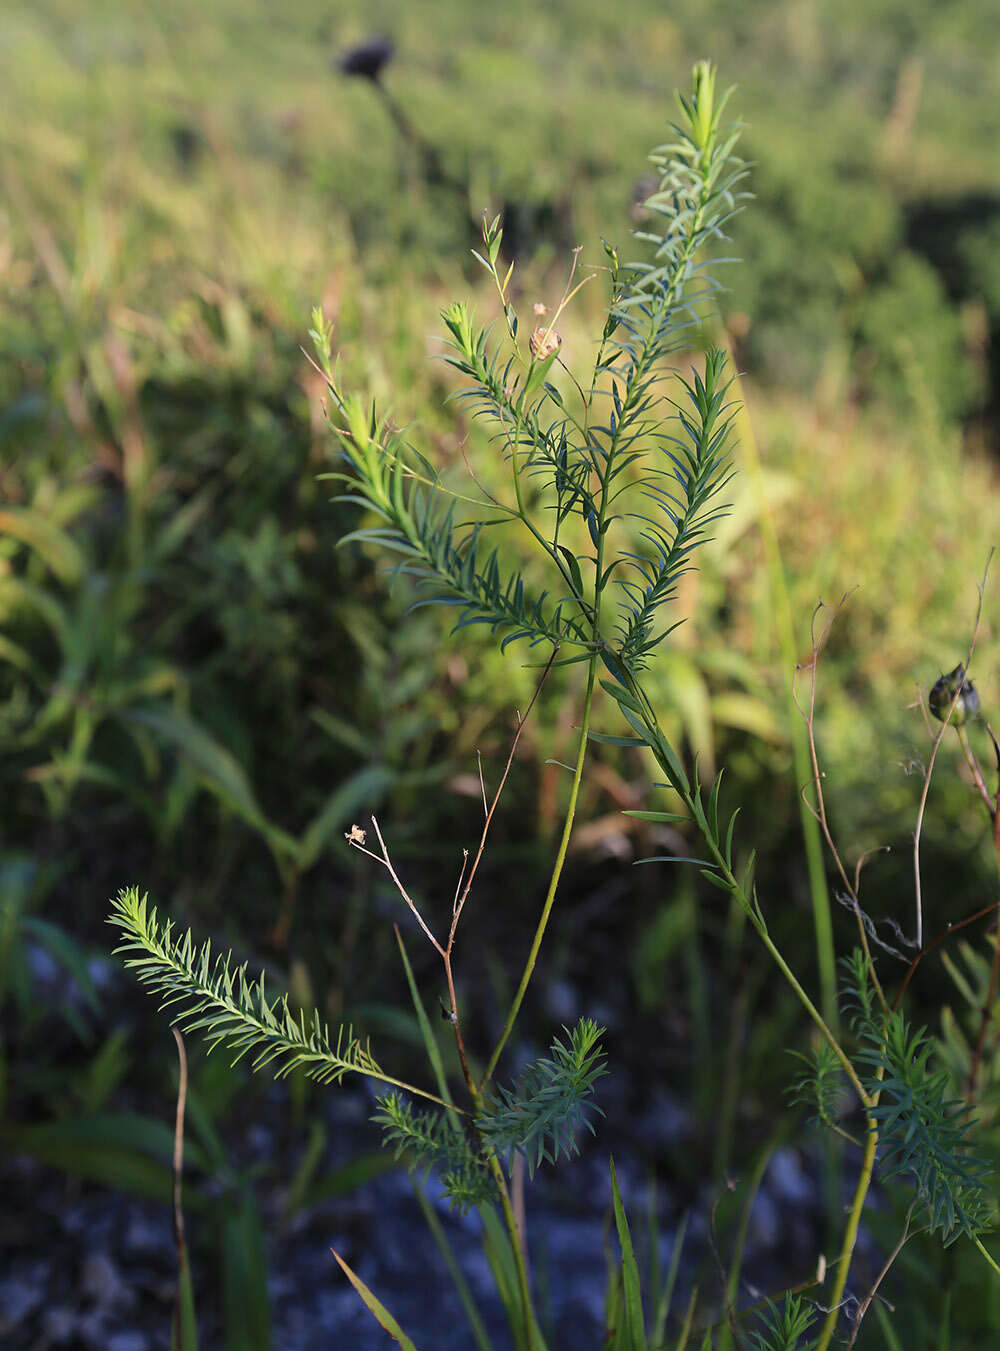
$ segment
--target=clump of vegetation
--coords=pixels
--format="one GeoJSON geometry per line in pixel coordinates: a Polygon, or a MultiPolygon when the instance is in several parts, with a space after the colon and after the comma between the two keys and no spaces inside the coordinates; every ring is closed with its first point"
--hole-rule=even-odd
{"type": "MultiPolygon", "coordinates": [[[[700,62],[667,142],[652,154],[658,183],[644,203],[645,260],[625,263],[610,244],[600,270],[577,282],[577,259],[555,310],[536,304],[530,335],[518,312],[499,219],[485,220],[480,261],[492,279],[504,318],[499,336],[461,303],[446,308],[447,359],[463,380],[461,396],[490,429],[494,454],[507,468],[506,492],[468,466],[471,484],[459,489],[374,403],[346,390],[333,362],[331,325],[317,309],[312,332],[342,459],[332,478],[368,519],[345,538],[393,555],[396,573],[413,582],[417,604],[451,607],[458,631],[485,626],[507,650],[520,643],[540,674],[493,795],[480,771],[483,820],[478,846],[463,853],[456,880],[438,905],[415,898],[376,818],[345,833],[349,845],[382,869],[441,967],[461,1081],[449,1080],[402,942],[400,946],[434,1087],[387,1075],[367,1041],[267,996],[263,982],[164,925],[136,889],[120,892],[112,913],[128,961],[175,1009],[177,1022],[253,1060],[334,1084],[351,1072],[385,1086],[376,1118],[388,1145],[422,1173],[433,1168],[456,1207],[477,1210],[516,1347],[544,1351],[524,1239],[511,1194],[519,1158],[532,1170],[577,1149],[581,1129],[595,1129],[594,1094],[605,1064],[600,1027],[586,1015],[506,1086],[496,1082],[548,931],[577,813],[589,747],[599,743],[651,755],[664,803],[630,815],[698,841],[700,854],[646,860],[690,865],[756,937],[813,1028],[818,1048],[797,1090],[852,1147],[850,1206],[837,1223],[837,1256],[801,1286],[762,1304],[754,1341],[760,1351],[826,1350],[842,1332],[853,1345],[894,1261],[914,1234],[935,1234],[946,1246],[962,1239],[1000,1277],[982,1236],[995,1221],[994,1190],[974,1114],[977,1073],[996,1003],[997,949],[966,1100],[956,1098],[948,1068],[930,1069],[934,1045],[898,1008],[922,960],[946,935],[924,942],[919,837],[937,748],[953,722],[995,834],[1000,788],[992,796],[965,735],[975,637],[947,701],[936,696],[932,711],[942,721],[926,769],[915,847],[916,938],[887,943],[860,901],[861,863],[848,875],[828,822],[815,736],[816,678],[828,629],[814,636],[804,720],[812,771],[806,803],[829,848],[859,942],[846,967],[851,1035],[840,1030],[836,1009],[820,1009],[773,932],[774,902],[756,885],[754,852],[742,844],[737,811],[727,806],[721,771],[707,782],[664,727],[649,678],[672,626],[678,589],[725,512],[738,403],[727,355],[715,348],[686,376],[668,365],[720,283],[711,255],[743,201],[746,170],[736,151],[741,127],[726,120],[727,96],[717,97],[714,69],[700,62]],[[584,684],[564,816],[546,893],[502,1030],[487,1053],[469,1045],[454,973],[462,928],[519,740],[553,670],[580,667],[584,684]],[[852,1266],[874,1179],[905,1179],[905,1218],[875,1282],[851,1294],[852,1266]],[[583,376],[565,321],[583,284],[603,273],[611,290],[592,365],[583,376]],[[519,562],[518,544],[528,538],[550,578],[539,590],[519,562]],[[628,730],[595,730],[595,696],[601,688],[628,730]],[[893,1002],[881,960],[910,945],[893,1002]]],[[[646,1310],[630,1229],[612,1165],[611,1188],[620,1259],[607,1303],[605,1345],[625,1349],[733,1345],[746,1311],[691,1305],[669,1328],[670,1294],[646,1310]]],[[[414,1345],[376,1294],[338,1257],[369,1309],[402,1347],[414,1345]]],[[[832,928],[820,905],[815,910],[821,962],[832,966],[832,928]]],[[[482,1324],[472,1311],[469,1320],[480,1346],[482,1324]]],[[[963,922],[995,914],[994,904],[963,922]]]]}

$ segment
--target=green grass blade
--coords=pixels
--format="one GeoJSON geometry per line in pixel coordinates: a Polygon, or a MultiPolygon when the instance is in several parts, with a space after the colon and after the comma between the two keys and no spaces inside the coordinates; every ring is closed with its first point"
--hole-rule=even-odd
{"type": "Polygon", "coordinates": [[[179,1272],[177,1301],[175,1307],[171,1341],[171,1351],[198,1351],[198,1342],[193,1291],[188,1251],[186,1244],[182,1247],[179,1257],[179,1272]]]}
{"type": "Polygon", "coordinates": [[[880,1302],[876,1300],[873,1307],[883,1335],[886,1351],[903,1351],[902,1345],[891,1324],[888,1314],[880,1302]]]}
{"type": "Polygon", "coordinates": [[[679,1339],[673,1351],[685,1351],[690,1337],[691,1327],[695,1310],[698,1292],[697,1287],[692,1291],[679,1339]]]}
{"type": "Polygon", "coordinates": [[[335,1250],[331,1249],[333,1256],[378,1323],[387,1331],[404,1351],[417,1351],[415,1344],[402,1330],[397,1322],[370,1289],[335,1250]]]}
{"type": "Polygon", "coordinates": [[[647,1345],[641,1299],[640,1279],[627,1219],[617,1181],[613,1160],[610,1165],[615,1220],[622,1257],[623,1289],[626,1336],[625,1347],[630,1351],[646,1351],[647,1345]]]}
{"type": "Polygon", "coordinates": [[[439,1045],[423,1004],[398,926],[394,926],[397,941],[418,1022],[426,1051],[435,1076],[439,1094],[445,1100],[451,1104],[452,1100],[448,1087],[439,1045]]]}
{"type": "MultiPolygon", "coordinates": [[[[484,1247],[489,1264],[508,1319],[516,1351],[525,1351],[524,1340],[524,1315],[516,1267],[509,1236],[495,1210],[490,1206],[480,1206],[478,1210],[484,1229],[484,1247]]],[[[532,1351],[546,1351],[546,1343],[536,1320],[534,1327],[532,1351]]]]}
{"type": "Polygon", "coordinates": [[[267,1272],[263,1229],[253,1194],[245,1187],[223,1223],[223,1272],[226,1351],[272,1351],[270,1309],[267,1290],[267,1272]]]}
{"type": "Polygon", "coordinates": [[[477,1347],[482,1351],[493,1351],[492,1344],[484,1326],[469,1286],[459,1266],[446,1233],[420,1182],[414,1177],[413,1187],[427,1226],[438,1247],[466,1313],[477,1347]]]}
{"type": "Polygon", "coordinates": [[[674,1243],[665,1287],[657,1308],[653,1329],[652,1346],[659,1349],[664,1339],[666,1323],[670,1310],[680,1261],[684,1245],[690,1212],[684,1212],[674,1243]]]}

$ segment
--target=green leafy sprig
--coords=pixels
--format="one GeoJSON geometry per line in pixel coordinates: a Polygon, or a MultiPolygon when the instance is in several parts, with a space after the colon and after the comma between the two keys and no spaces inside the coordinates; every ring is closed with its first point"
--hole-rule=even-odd
{"type": "Polygon", "coordinates": [[[930,1066],[934,1047],[924,1029],[914,1030],[899,1009],[883,1013],[873,999],[864,955],[858,949],[843,963],[847,974],[847,995],[855,1031],[862,1045],[854,1058],[871,1072],[863,1078],[869,1093],[879,1101],[868,1110],[878,1125],[881,1176],[886,1179],[902,1175],[910,1178],[927,1213],[929,1230],[939,1231],[946,1246],[963,1234],[973,1239],[994,1221],[996,1206],[988,1164],[971,1153],[971,1120],[967,1103],[951,1096],[948,1072],[930,1066]]]}
{"type": "MultiPolygon", "coordinates": [[[[122,940],[115,950],[146,986],[163,997],[160,1007],[171,1010],[171,1021],[184,1032],[199,1032],[211,1046],[226,1045],[234,1054],[233,1064],[250,1055],[253,1070],[268,1068],[280,1079],[297,1069],[322,1084],[338,1083],[350,1072],[382,1082],[399,1083],[382,1071],[367,1046],[346,1026],[339,1027],[334,1040],[315,1010],[308,1021],[304,1012],[294,1013],[284,995],[272,1000],[265,993],[264,978],[251,979],[245,963],[234,967],[230,956],[213,951],[210,940],[197,948],[189,931],[176,935],[172,921],[160,925],[156,908],[136,888],[122,889],[113,901],[109,922],[121,930],[122,940]]],[[[399,1085],[411,1092],[442,1101],[408,1085],[399,1085]]]]}
{"type": "Polygon", "coordinates": [[[604,1030],[591,1019],[581,1019],[567,1035],[568,1043],[554,1038],[548,1056],[527,1065],[512,1088],[501,1088],[486,1098],[483,1111],[475,1123],[484,1143],[501,1157],[515,1151],[525,1157],[531,1177],[542,1161],[555,1162],[560,1156],[577,1154],[579,1147],[578,1134],[581,1126],[593,1133],[591,1114],[602,1112],[590,1099],[595,1081],[606,1073],[605,1054],[599,1043],[604,1030]]]}
{"type": "Polygon", "coordinates": [[[433,1110],[415,1110],[396,1092],[389,1092],[378,1099],[379,1110],[371,1119],[383,1128],[383,1143],[393,1149],[397,1159],[404,1158],[410,1167],[425,1175],[433,1168],[439,1173],[440,1181],[454,1208],[464,1213],[469,1207],[496,1200],[496,1185],[483,1158],[466,1132],[451,1118],[433,1110]]]}
{"type": "Polygon", "coordinates": [[[815,1321],[815,1312],[797,1295],[789,1294],[780,1305],[768,1299],[760,1316],[761,1327],[752,1334],[753,1351],[814,1351],[818,1338],[808,1338],[808,1334],[815,1321]]]}

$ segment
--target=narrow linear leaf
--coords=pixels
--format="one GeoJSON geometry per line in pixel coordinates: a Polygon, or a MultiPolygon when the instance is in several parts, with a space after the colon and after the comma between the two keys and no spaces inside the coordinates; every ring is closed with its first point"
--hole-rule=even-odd
{"type": "Polygon", "coordinates": [[[332,1255],[379,1324],[387,1331],[404,1351],[417,1351],[415,1344],[403,1331],[395,1319],[369,1288],[338,1253],[331,1248],[332,1255]]]}
{"type": "Polygon", "coordinates": [[[610,1171],[616,1227],[622,1254],[622,1267],[627,1351],[646,1351],[646,1340],[640,1290],[640,1279],[629,1228],[617,1180],[613,1159],[610,1159],[610,1171]]]}

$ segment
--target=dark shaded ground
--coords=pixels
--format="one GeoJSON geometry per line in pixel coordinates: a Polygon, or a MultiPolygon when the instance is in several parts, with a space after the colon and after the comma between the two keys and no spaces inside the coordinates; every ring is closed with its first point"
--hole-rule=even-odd
{"type": "MultiPolygon", "coordinates": [[[[696,1278],[704,1301],[719,1303],[738,1216],[729,1193],[746,1181],[750,1163],[717,1188],[710,1178],[714,1121],[702,1125],[690,1103],[691,1031],[681,1016],[639,1015],[632,1005],[622,948],[601,939],[601,922],[618,893],[597,887],[566,923],[575,941],[553,934],[550,969],[537,985],[524,1027],[536,1029],[535,1047],[521,1049],[525,1059],[544,1052],[544,1041],[584,1010],[605,1026],[610,1072],[596,1083],[596,1136],[582,1135],[580,1157],[543,1169],[526,1186],[527,1224],[540,1313],[551,1351],[601,1347],[609,1254],[613,1251],[608,1156],[613,1154],[640,1262],[648,1271],[651,1230],[659,1234],[660,1268],[666,1272],[684,1213],[690,1215],[674,1308],[683,1309],[696,1278]],[[599,969],[604,999],[587,998],[599,969]],[[713,1215],[718,1207],[718,1231],[713,1253],[713,1215]]],[[[188,1116],[189,1165],[184,1203],[204,1349],[226,1346],[219,1233],[229,1196],[249,1184],[262,1222],[274,1351],[312,1351],[319,1346],[383,1349],[389,1342],[333,1262],[335,1246],[424,1351],[464,1351],[475,1343],[452,1281],[424,1222],[409,1175],[394,1169],[334,1200],[304,1205],[285,1222],[282,1213],[307,1132],[319,1112],[326,1140],[319,1178],[378,1149],[373,1092],[357,1080],[314,1094],[294,1129],[288,1088],[256,1079],[214,1117],[227,1162],[207,1177],[194,1163],[198,1133],[188,1116]]],[[[77,1181],[27,1158],[0,1156],[0,1345],[13,1351],[159,1351],[168,1347],[177,1268],[169,1207],[77,1181]]],[[[774,1149],[752,1208],[746,1243],[741,1303],[810,1278],[823,1245],[822,1163],[812,1145],[774,1149]]],[[[135,1035],[135,1063],[115,1098],[118,1110],[138,1111],[173,1128],[172,1104],[164,1090],[173,1066],[156,1060],[168,1039],[163,1015],[116,959],[101,957],[90,963],[110,1027],[126,1016],[135,1035]]],[[[504,1313],[479,1238],[479,1218],[454,1214],[432,1175],[425,1187],[456,1252],[497,1350],[510,1345],[504,1313]]],[[[34,947],[28,953],[41,996],[55,1002],[55,980],[70,1003],[79,995],[46,955],[34,947]]],[[[737,1157],[749,1161],[778,1122],[757,1107],[739,1132],[737,1157]]],[[[464,1002],[488,1022],[486,1003],[473,986],[464,1002]]],[[[874,1264],[862,1252],[855,1271],[863,1283],[874,1264]]],[[[771,1090],[746,1084],[752,1100],[771,1090]]]]}
{"type": "MultiPolygon", "coordinates": [[[[175,1258],[168,1208],[71,1181],[26,1159],[6,1158],[0,1165],[0,1264],[0,1334],[3,1346],[25,1351],[66,1348],[70,1351],[153,1351],[168,1347],[175,1258]]],[[[394,1170],[341,1199],[301,1210],[286,1229],[279,1224],[283,1190],[270,1183],[255,1188],[267,1239],[274,1348],[299,1351],[335,1345],[375,1351],[389,1342],[335,1267],[329,1251],[334,1245],[378,1294],[420,1346],[438,1351],[464,1351],[474,1342],[446,1268],[426,1229],[406,1173],[394,1170]]],[[[610,1198],[607,1153],[610,1144],[642,1259],[648,1261],[649,1168],[655,1165],[658,1143],[683,1144],[691,1128],[684,1108],[661,1093],[652,1100],[645,1119],[622,1120],[626,1085],[609,1077],[600,1098],[610,1118],[577,1160],[540,1174],[528,1189],[527,1213],[534,1268],[541,1288],[546,1330],[555,1329],[550,1350],[601,1345],[610,1198]]],[[[775,1152],[753,1207],[748,1236],[745,1293],[769,1291],[787,1277],[804,1278],[820,1248],[817,1162],[791,1147],[775,1152]]],[[[665,1271],[685,1203],[693,1202],[677,1298],[686,1300],[695,1260],[706,1256],[714,1195],[689,1177],[657,1187],[661,1262],[665,1271]]],[[[426,1184],[498,1348],[509,1344],[504,1318],[478,1238],[478,1219],[454,1215],[431,1177],[426,1184]]],[[[331,1164],[371,1149],[370,1097],[357,1089],[326,1098],[331,1164]]],[[[188,1213],[204,1347],[223,1345],[218,1279],[206,1249],[206,1213],[188,1213]]],[[[247,1159],[275,1154],[280,1126],[274,1122],[249,1126],[234,1144],[247,1159]]]]}

